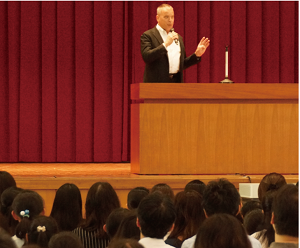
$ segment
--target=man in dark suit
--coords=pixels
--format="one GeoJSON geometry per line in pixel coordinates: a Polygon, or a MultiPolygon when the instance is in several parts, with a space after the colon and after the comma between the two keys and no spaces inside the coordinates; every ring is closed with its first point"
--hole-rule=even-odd
{"type": "Polygon", "coordinates": [[[156,19],[158,24],[153,28],[143,33],[141,37],[141,51],[143,59],[146,64],[143,81],[146,82],[183,82],[183,70],[201,61],[201,56],[202,56],[211,42],[207,38],[203,37],[197,47],[195,53],[188,57],[186,55],[182,37],[173,31],[172,31],[174,23],[174,12],[172,6],[166,4],[162,4],[157,9],[156,19]]]}

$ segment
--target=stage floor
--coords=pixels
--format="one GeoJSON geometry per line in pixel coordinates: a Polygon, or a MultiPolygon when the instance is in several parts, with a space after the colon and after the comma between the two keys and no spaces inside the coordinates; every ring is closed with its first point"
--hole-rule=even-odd
{"type": "MultiPolygon", "coordinates": [[[[237,174],[209,175],[140,175],[131,173],[130,163],[0,163],[0,171],[7,171],[15,178],[18,187],[34,190],[41,194],[45,201],[45,207],[46,215],[50,213],[56,190],[62,185],[66,183],[73,183],[78,186],[81,191],[83,202],[84,204],[88,190],[94,182],[102,181],[109,182],[116,191],[119,197],[122,207],[126,207],[127,194],[133,187],[143,186],[150,189],[156,184],[161,183],[166,183],[173,189],[175,194],[184,189],[185,185],[192,180],[197,179],[201,180],[206,184],[210,181],[225,178],[234,184],[237,189],[239,189],[239,183],[259,183],[265,175],[245,175],[237,174]]],[[[298,180],[298,174],[284,174],[288,183],[296,183],[298,180]]]]}

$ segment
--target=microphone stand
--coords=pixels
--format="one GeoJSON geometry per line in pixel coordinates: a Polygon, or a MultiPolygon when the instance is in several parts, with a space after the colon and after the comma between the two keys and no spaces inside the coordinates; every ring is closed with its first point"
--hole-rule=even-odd
{"type": "Polygon", "coordinates": [[[226,46],[225,57],[225,79],[219,82],[222,83],[235,83],[229,79],[228,78],[228,45],[226,46]]]}

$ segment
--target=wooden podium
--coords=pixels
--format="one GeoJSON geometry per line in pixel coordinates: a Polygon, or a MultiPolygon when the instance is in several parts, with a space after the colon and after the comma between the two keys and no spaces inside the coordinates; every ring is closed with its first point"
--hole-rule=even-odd
{"type": "Polygon", "coordinates": [[[248,83],[224,84],[213,83],[209,84],[197,83],[174,84],[170,83],[142,83],[131,85],[131,173],[146,174],[230,174],[234,173],[249,174],[266,174],[272,172],[276,172],[284,174],[298,173],[298,84],[252,84],[248,83]]]}

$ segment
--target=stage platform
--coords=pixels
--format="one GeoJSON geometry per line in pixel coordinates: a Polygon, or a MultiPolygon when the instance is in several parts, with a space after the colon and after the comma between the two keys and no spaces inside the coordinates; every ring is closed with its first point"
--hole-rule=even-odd
{"type": "MultiPolygon", "coordinates": [[[[0,171],[6,171],[13,175],[17,183],[17,186],[26,189],[36,190],[45,200],[45,211],[46,215],[50,214],[56,190],[65,183],[73,183],[77,185],[81,191],[84,206],[87,193],[92,184],[99,181],[105,181],[110,183],[116,191],[119,197],[122,207],[126,207],[126,201],[128,192],[134,187],[143,186],[149,189],[156,184],[161,183],[167,183],[176,193],[182,190],[189,181],[196,179],[202,180],[205,184],[212,180],[216,180],[220,178],[226,178],[235,185],[238,190],[240,183],[259,183],[264,175],[242,175],[238,173],[234,174],[210,175],[140,175],[131,173],[131,167],[130,163],[0,163],[0,171]]],[[[288,183],[296,183],[298,180],[298,174],[284,174],[288,183]]]]}

